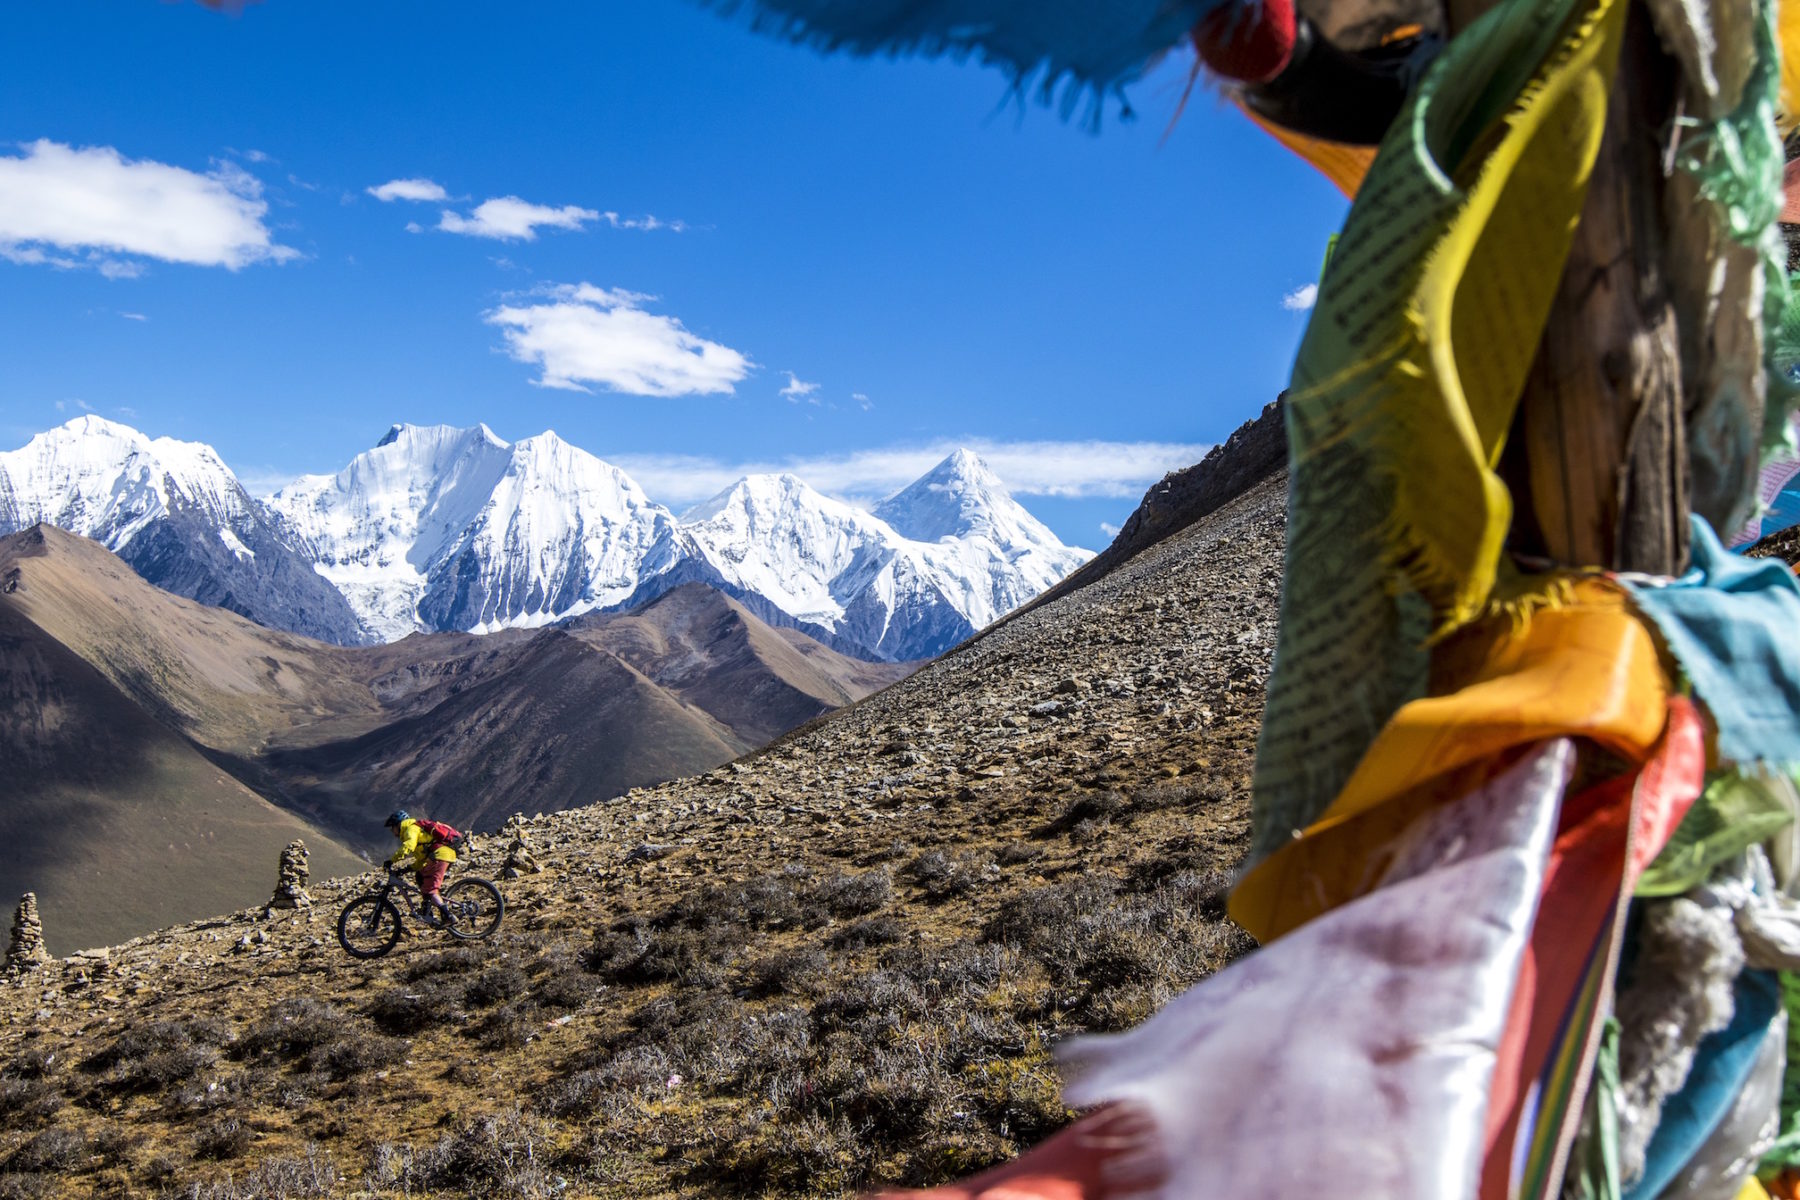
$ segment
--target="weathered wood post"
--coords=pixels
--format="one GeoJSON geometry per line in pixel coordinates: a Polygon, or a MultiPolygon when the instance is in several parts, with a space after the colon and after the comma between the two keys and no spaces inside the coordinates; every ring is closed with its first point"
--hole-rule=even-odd
{"type": "MultiPolygon", "coordinates": [[[[1515,499],[1512,548],[1562,564],[1676,574],[1686,563],[1688,510],[1680,351],[1665,268],[1664,163],[1676,96],[1676,68],[1658,44],[1645,6],[1633,3],[1602,141],[1566,267],[1514,423],[1501,468],[1515,499]]],[[[1450,7],[1451,29],[1460,29],[1490,5],[1489,0],[1455,0],[1450,7]]]]}

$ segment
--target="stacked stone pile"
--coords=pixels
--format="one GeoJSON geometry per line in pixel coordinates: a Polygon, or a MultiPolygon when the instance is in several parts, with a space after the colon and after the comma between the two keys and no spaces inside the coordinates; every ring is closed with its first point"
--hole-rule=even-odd
{"type": "Polygon", "coordinates": [[[29,971],[47,962],[51,959],[46,949],[42,923],[35,894],[27,891],[21,899],[12,922],[6,964],[9,971],[29,971]]]}
{"type": "Polygon", "coordinates": [[[308,852],[302,840],[296,839],[284,848],[280,857],[278,880],[271,899],[266,907],[266,911],[308,909],[313,905],[305,885],[309,875],[308,852]]]}
{"type": "Polygon", "coordinates": [[[501,873],[503,878],[510,880],[541,872],[543,868],[530,847],[528,834],[522,822],[516,818],[509,825],[511,839],[501,873]]]}

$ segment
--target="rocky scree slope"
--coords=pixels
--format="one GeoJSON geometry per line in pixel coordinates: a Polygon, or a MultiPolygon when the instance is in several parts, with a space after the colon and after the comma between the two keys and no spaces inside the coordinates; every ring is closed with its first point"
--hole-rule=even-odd
{"type": "Polygon", "coordinates": [[[1284,398],[1279,396],[1256,417],[1240,426],[1225,442],[1213,447],[1198,464],[1171,473],[1150,488],[1107,549],[1045,591],[1035,602],[1043,604],[1100,580],[1139,553],[1195,523],[1267,479],[1285,470],[1288,450],[1284,398]]]}
{"type": "Polygon", "coordinates": [[[477,849],[470,870],[496,876],[515,841],[528,843],[542,869],[503,883],[512,910],[499,938],[475,947],[413,937],[387,960],[356,965],[333,944],[335,909],[368,879],[315,888],[315,910],[267,921],[248,912],[170,931],[13,978],[0,991],[0,1178],[10,1194],[107,1195],[189,1187],[196,1196],[840,1195],[887,1183],[933,1183],[1007,1157],[1064,1123],[1050,1049],[1071,1032],[1128,1027],[1248,946],[1223,915],[1223,892],[1248,843],[1248,789],[1281,570],[1284,478],[1270,479],[1084,588],[1014,619],[910,678],[723,768],[585,808],[521,819],[477,849]]]}

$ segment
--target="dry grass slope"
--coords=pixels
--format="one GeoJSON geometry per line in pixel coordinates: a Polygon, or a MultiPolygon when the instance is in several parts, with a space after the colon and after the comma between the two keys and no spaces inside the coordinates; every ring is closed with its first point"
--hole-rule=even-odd
{"type": "MultiPolygon", "coordinates": [[[[1222,913],[1223,892],[1248,843],[1248,776],[1273,640],[1284,481],[1272,479],[1099,581],[1021,617],[909,679],[712,773],[523,823],[548,870],[505,884],[512,915],[494,942],[466,948],[419,936],[376,964],[353,964],[332,943],[332,918],[354,883],[316,890],[320,911],[264,923],[244,913],[116,947],[107,964],[59,964],[0,989],[0,1197],[106,1195],[472,1197],[840,1195],[879,1184],[940,1181],[1006,1157],[1065,1122],[1050,1052],[1068,1034],[1129,1026],[1248,946],[1222,913]]],[[[471,869],[494,875],[505,846],[489,838],[471,869]]]]}

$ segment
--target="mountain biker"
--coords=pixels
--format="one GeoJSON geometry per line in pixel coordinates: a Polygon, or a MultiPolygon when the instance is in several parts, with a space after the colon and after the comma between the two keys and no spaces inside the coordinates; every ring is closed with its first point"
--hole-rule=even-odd
{"type": "Polygon", "coordinates": [[[428,922],[438,923],[448,918],[448,910],[439,893],[447,871],[457,857],[454,845],[461,837],[457,830],[441,822],[413,817],[404,810],[397,810],[387,818],[385,825],[400,842],[399,850],[387,861],[390,870],[411,857],[423,897],[425,916],[428,922]]]}

